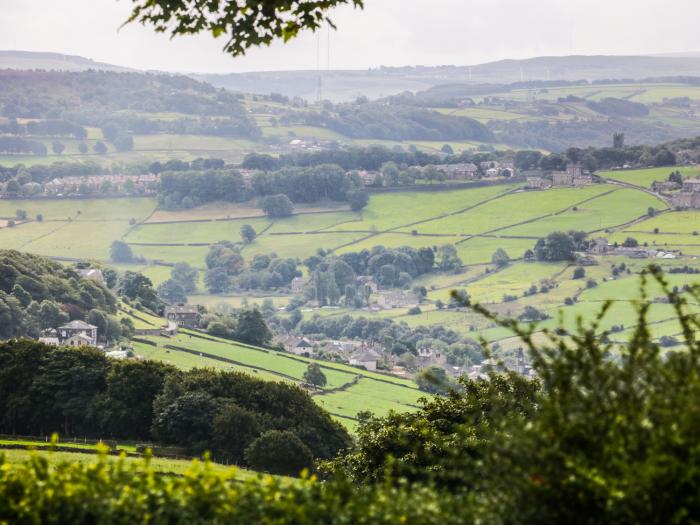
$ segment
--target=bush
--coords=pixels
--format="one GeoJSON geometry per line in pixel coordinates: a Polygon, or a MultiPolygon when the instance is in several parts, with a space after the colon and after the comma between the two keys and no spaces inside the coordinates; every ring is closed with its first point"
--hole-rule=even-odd
{"type": "Polygon", "coordinates": [[[253,469],[274,474],[297,476],[305,469],[310,469],[313,465],[313,456],[308,447],[292,431],[283,431],[271,430],[263,434],[252,442],[245,451],[245,460],[253,469]]]}
{"type": "Polygon", "coordinates": [[[586,273],[584,268],[582,267],[578,267],[574,270],[572,279],[580,279],[584,278],[586,273]]]}

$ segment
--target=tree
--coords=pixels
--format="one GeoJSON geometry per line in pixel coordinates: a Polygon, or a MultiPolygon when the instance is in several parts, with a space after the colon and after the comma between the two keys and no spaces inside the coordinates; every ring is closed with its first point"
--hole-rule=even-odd
{"type": "Polygon", "coordinates": [[[635,238],[629,237],[627,237],[623,243],[624,248],[625,247],[636,247],[640,244],[638,242],[635,238]]]}
{"type": "Polygon", "coordinates": [[[53,141],[52,144],[52,150],[55,154],[60,155],[62,154],[65,149],[65,145],[59,141],[53,141]]]}
{"type": "Polygon", "coordinates": [[[237,317],[237,324],[235,332],[236,339],[245,343],[258,346],[268,345],[272,338],[272,334],[269,329],[260,311],[255,309],[247,309],[240,312],[237,317]]]}
{"type": "Polygon", "coordinates": [[[246,244],[250,244],[256,238],[257,234],[254,228],[249,224],[244,224],[240,229],[241,237],[246,244]]]}
{"type": "Polygon", "coordinates": [[[227,272],[222,267],[216,267],[207,271],[204,279],[205,285],[210,293],[215,294],[225,293],[229,291],[231,286],[231,281],[227,272]]]}
{"type": "Polygon", "coordinates": [[[138,300],[146,308],[154,312],[158,312],[161,308],[162,304],[157,295],[156,290],[154,290],[152,281],[147,277],[137,272],[127,271],[121,277],[117,290],[117,294],[128,298],[132,300],[138,300]]]}
{"type": "Polygon", "coordinates": [[[16,211],[16,215],[15,215],[17,219],[22,221],[26,220],[28,215],[27,214],[26,210],[21,209],[17,209],[16,211]]]}
{"type": "Polygon", "coordinates": [[[131,248],[128,244],[122,241],[113,241],[110,247],[110,259],[114,262],[120,263],[124,263],[133,262],[134,258],[131,248]]]}
{"type": "Polygon", "coordinates": [[[276,195],[269,195],[262,198],[260,204],[263,211],[270,217],[275,218],[291,216],[293,213],[293,203],[286,194],[278,194],[276,195]]]}
{"type": "Polygon", "coordinates": [[[441,148],[441,152],[449,155],[453,155],[454,153],[454,151],[450,144],[445,143],[441,148]]]}
{"type": "Polygon", "coordinates": [[[677,184],[681,185],[683,182],[683,177],[679,170],[675,170],[669,174],[668,179],[669,182],[674,182],[677,184]]]}
{"type": "Polygon", "coordinates": [[[215,414],[212,425],[213,435],[213,443],[218,455],[227,461],[239,464],[243,462],[245,449],[261,434],[261,427],[256,413],[245,409],[233,402],[226,402],[215,414]]]}
{"type": "Polygon", "coordinates": [[[502,248],[498,248],[494,253],[491,260],[496,266],[500,268],[506,266],[510,261],[508,254],[502,248]]]}
{"type": "Polygon", "coordinates": [[[196,290],[196,283],[198,279],[198,271],[189,264],[185,262],[181,262],[174,265],[171,271],[171,279],[180,284],[183,288],[185,293],[189,294],[196,290]]]}
{"type": "Polygon", "coordinates": [[[364,208],[369,202],[369,195],[366,190],[362,189],[358,189],[356,190],[352,190],[347,193],[347,199],[350,206],[353,211],[358,211],[364,208]]]}
{"type": "Polygon", "coordinates": [[[212,425],[214,416],[217,410],[217,404],[213,397],[205,392],[187,392],[162,407],[158,408],[155,414],[152,431],[155,437],[163,443],[185,445],[192,453],[201,453],[206,449],[212,438],[212,425]]]}
{"type": "Polygon", "coordinates": [[[424,391],[435,394],[446,394],[452,386],[452,384],[444,368],[432,366],[422,370],[416,375],[415,380],[419,388],[424,391]]]}
{"type": "Polygon", "coordinates": [[[97,141],[94,145],[93,147],[93,151],[98,154],[102,155],[106,154],[108,150],[106,145],[101,141],[97,141]]]}
{"type": "Polygon", "coordinates": [[[544,239],[538,239],[534,250],[537,260],[542,261],[549,262],[573,260],[575,257],[576,244],[572,236],[564,232],[552,232],[544,239]]]}
{"type": "Polygon", "coordinates": [[[657,211],[655,208],[651,207],[649,207],[647,211],[647,215],[650,217],[654,217],[656,215],[657,211]]]}
{"type": "Polygon", "coordinates": [[[581,279],[585,277],[586,273],[584,268],[579,266],[575,268],[572,278],[575,279],[581,279]]]}
{"type": "Polygon", "coordinates": [[[441,271],[446,272],[451,271],[456,272],[460,270],[462,266],[462,261],[458,255],[454,245],[449,244],[440,246],[438,252],[439,256],[438,263],[438,267],[441,271]]]}
{"type": "Polygon", "coordinates": [[[315,0],[300,2],[289,0],[267,0],[260,2],[242,4],[231,0],[214,4],[192,0],[176,0],[165,3],[146,0],[133,0],[134,7],[127,23],[137,22],[143,25],[150,25],[158,32],[170,32],[171,36],[175,36],[208,32],[216,38],[222,35],[227,35],[224,51],[234,56],[243,55],[249,48],[269,44],[278,39],[287,41],[297,36],[299,32],[306,29],[314,31],[325,26],[335,27],[327,12],[337,6],[347,4],[362,8],[364,0],[315,0]]]}
{"type": "Polygon", "coordinates": [[[43,218],[43,214],[39,213],[36,216],[36,221],[39,222],[43,222],[44,216],[43,218]]]}
{"type": "Polygon", "coordinates": [[[79,152],[83,155],[87,154],[89,150],[88,146],[86,143],[82,142],[81,141],[78,145],[79,152]]]}
{"type": "Polygon", "coordinates": [[[160,284],[157,289],[158,296],[166,302],[174,305],[187,303],[187,296],[184,288],[180,282],[171,278],[160,284]]]}
{"type": "Polygon", "coordinates": [[[327,379],[320,366],[318,363],[310,363],[308,366],[306,371],[304,372],[303,379],[305,383],[313,385],[315,387],[324,387],[327,383],[327,379]]]}
{"type": "Polygon", "coordinates": [[[255,470],[281,475],[298,476],[302,470],[311,468],[313,464],[313,457],[311,452],[295,433],[288,431],[271,430],[264,433],[250,444],[243,454],[248,465],[255,470]]]}

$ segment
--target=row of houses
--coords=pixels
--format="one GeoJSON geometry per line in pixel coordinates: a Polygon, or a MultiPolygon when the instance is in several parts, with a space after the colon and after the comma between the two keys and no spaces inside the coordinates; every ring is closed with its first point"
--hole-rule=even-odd
{"type": "Polygon", "coordinates": [[[55,178],[43,184],[43,194],[53,196],[89,192],[94,193],[102,191],[105,187],[109,187],[110,191],[114,193],[142,194],[146,195],[155,193],[159,182],[159,174],[143,174],[141,175],[108,175],[74,176],[55,178]]]}

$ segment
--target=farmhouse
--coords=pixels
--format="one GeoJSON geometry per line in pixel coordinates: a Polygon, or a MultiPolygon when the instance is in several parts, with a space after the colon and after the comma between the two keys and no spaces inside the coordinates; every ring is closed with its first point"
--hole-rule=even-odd
{"type": "Polygon", "coordinates": [[[478,172],[478,167],[472,163],[459,163],[455,164],[447,164],[435,165],[436,169],[444,173],[447,180],[459,180],[472,179],[476,177],[478,172]]]}
{"type": "Polygon", "coordinates": [[[349,365],[363,367],[369,371],[376,371],[377,367],[377,363],[381,357],[377,352],[371,349],[367,349],[369,350],[364,350],[357,353],[352,356],[349,361],[349,365]]]}
{"type": "Polygon", "coordinates": [[[370,186],[375,185],[380,175],[380,173],[376,171],[371,171],[361,170],[356,172],[360,178],[364,186],[370,186]]]}
{"type": "Polygon", "coordinates": [[[297,294],[302,293],[304,289],[309,282],[309,278],[297,277],[291,280],[291,293],[297,294]]]}
{"type": "Polygon", "coordinates": [[[530,176],[526,178],[526,189],[533,189],[542,190],[551,187],[551,181],[543,177],[537,176],[530,176]]]}
{"type": "Polygon", "coordinates": [[[192,306],[170,306],[165,309],[165,318],[181,327],[193,329],[197,327],[198,317],[198,311],[196,307],[192,306]]]}
{"type": "Polygon", "coordinates": [[[312,342],[306,337],[284,336],[280,337],[273,338],[274,343],[282,346],[286,352],[292,353],[296,355],[303,355],[307,356],[314,352],[314,348],[312,342]]]}
{"type": "Polygon", "coordinates": [[[593,184],[593,176],[589,174],[585,174],[587,175],[582,175],[573,179],[573,184],[576,188],[577,187],[585,186],[593,184]]]}
{"type": "Polygon", "coordinates": [[[683,208],[700,209],[700,191],[687,192],[686,191],[675,194],[671,199],[672,205],[678,208],[683,208]]]}
{"type": "Polygon", "coordinates": [[[413,293],[400,290],[389,290],[385,291],[382,291],[377,294],[377,305],[385,309],[398,308],[417,305],[419,301],[417,295],[413,293]]]}
{"type": "Polygon", "coordinates": [[[682,191],[687,192],[700,193],[700,178],[688,178],[683,181],[682,191]]]}
{"type": "Polygon", "coordinates": [[[594,239],[592,245],[589,250],[590,253],[601,255],[608,253],[609,247],[608,239],[604,237],[599,237],[594,239]]]}
{"type": "Polygon", "coordinates": [[[419,348],[418,350],[417,361],[421,367],[434,366],[438,366],[443,367],[446,363],[446,355],[441,351],[430,348],[419,348]]]}
{"type": "Polygon", "coordinates": [[[72,346],[81,345],[97,346],[97,342],[98,330],[96,326],[90,324],[80,320],[75,320],[59,327],[57,331],[60,344],[72,346]]]}
{"type": "Polygon", "coordinates": [[[681,187],[677,182],[669,181],[654,181],[651,186],[652,191],[659,193],[669,192],[677,190],[681,187]]]}
{"type": "Polygon", "coordinates": [[[105,282],[103,274],[100,269],[89,268],[87,269],[78,269],[77,271],[80,276],[84,278],[92,280],[99,283],[104,284],[105,282]]]}

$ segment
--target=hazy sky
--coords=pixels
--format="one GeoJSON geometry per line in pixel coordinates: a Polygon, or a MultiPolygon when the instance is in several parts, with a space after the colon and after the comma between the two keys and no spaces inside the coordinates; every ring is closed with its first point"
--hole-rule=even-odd
{"type": "Polygon", "coordinates": [[[319,49],[321,67],[327,67],[327,51],[330,50],[330,67],[334,69],[408,65],[474,64],[506,58],[521,58],[543,55],[588,54],[637,54],[700,51],[698,36],[699,0],[366,0],[365,11],[343,8],[337,9],[333,17],[339,29],[319,36],[309,33],[286,45],[279,44],[253,51],[246,57],[234,59],[222,54],[223,40],[215,40],[208,35],[171,40],[137,24],[117,30],[129,13],[131,1],[124,0],[0,0],[0,49],[49,51],[86,56],[95,60],[137,68],[192,72],[221,72],[288,69],[316,69],[319,49]]]}

